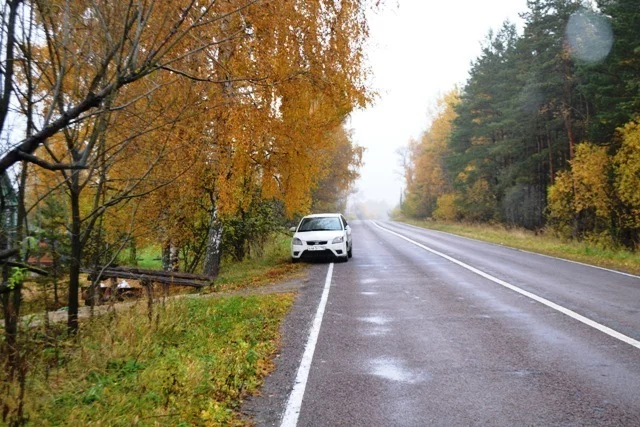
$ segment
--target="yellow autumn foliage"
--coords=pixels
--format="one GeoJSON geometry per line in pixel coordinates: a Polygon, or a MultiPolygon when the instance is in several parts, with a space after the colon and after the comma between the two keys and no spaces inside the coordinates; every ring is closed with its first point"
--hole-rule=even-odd
{"type": "Polygon", "coordinates": [[[547,191],[547,215],[551,226],[563,236],[571,236],[573,224],[572,223],[576,213],[574,202],[573,179],[570,171],[561,171],[556,176],[554,184],[549,187],[547,191]]]}
{"type": "Polygon", "coordinates": [[[433,215],[438,198],[449,190],[442,162],[447,149],[448,140],[452,127],[453,120],[457,117],[454,108],[459,101],[459,91],[455,89],[442,96],[437,102],[436,114],[428,130],[424,132],[419,141],[411,141],[409,145],[410,162],[405,172],[407,181],[406,198],[403,208],[408,215],[415,217],[429,217],[433,215]]]}
{"type": "Polygon", "coordinates": [[[432,216],[437,220],[448,221],[453,221],[457,219],[459,215],[459,211],[457,205],[457,195],[454,193],[447,193],[438,197],[437,202],[437,206],[432,216]]]}
{"type": "Polygon", "coordinates": [[[548,218],[552,227],[562,235],[584,237],[599,243],[610,245],[614,242],[631,243],[640,226],[640,140],[640,129],[637,123],[632,122],[619,130],[621,147],[613,157],[607,153],[607,148],[587,143],[577,145],[574,159],[570,163],[572,169],[557,173],[555,182],[548,190],[548,218]]]}
{"type": "Polygon", "coordinates": [[[611,214],[612,204],[612,200],[611,196],[612,190],[609,176],[611,169],[611,157],[606,153],[606,148],[587,143],[583,143],[576,147],[575,156],[571,162],[571,167],[574,190],[574,205],[575,213],[579,213],[584,210],[593,209],[597,217],[606,218],[611,214]]]}
{"type": "Polygon", "coordinates": [[[595,224],[605,224],[611,216],[613,204],[612,195],[613,189],[609,178],[612,168],[611,157],[606,153],[606,148],[587,143],[577,145],[574,158],[570,163],[571,167],[570,171],[562,171],[557,174],[555,182],[548,190],[548,216],[552,225],[562,234],[568,236],[575,232],[576,217],[593,215],[594,227],[599,228],[592,231],[600,232],[602,227],[595,224]]]}
{"type": "MultiPolygon", "coordinates": [[[[622,141],[622,145],[614,158],[614,162],[616,166],[616,179],[615,183],[617,192],[621,200],[628,204],[640,216],[640,124],[637,122],[630,122],[623,128],[619,130],[622,141]]],[[[637,218],[638,224],[640,224],[640,218],[637,218]]]]}
{"type": "MultiPolygon", "coordinates": [[[[170,65],[121,89],[109,102],[111,107],[105,129],[98,129],[99,115],[71,128],[69,133],[81,148],[90,135],[99,131],[101,140],[89,157],[90,171],[80,173],[84,184],[81,197],[82,217],[89,217],[96,208],[129,190],[134,197],[104,209],[104,233],[113,236],[133,230],[135,236],[149,241],[170,240],[177,245],[201,236],[215,209],[221,218],[246,209],[258,198],[281,200],[288,215],[307,212],[319,183],[334,174],[342,192],[355,180],[363,151],[351,145],[350,139],[339,135],[343,121],[354,108],[366,105],[373,96],[366,86],[367,71],[363,61],[363,46],[368,32],[364,5],[359,1],[258,2],[254,4],[231,0],[211,3],[211,20],[192,29],[189,37],[176,40],[171,52],[187,52],[207,44],[202,40],[213,40],[210,46],[171,61],[170,65]]],[[[128,11],[125,2],[115,0],[109,3],[64,2],[69,18],[65,52],[73,53],[73,63],[60,78],[60,86],[70,102],[82,99],[98,61],[109,47],[102,26],[115,35],[122,31],[128,11]]],[[[141,29],[139,56],[164,47],[160,35],[170,33],[180,2],[155,2],[148,12],[155,31],[141,29]]],[[[48,87],[56,81],[59,59],[54,51],[42,47],[35,52],[42,76],[37,89],[46,99],[48,87]]],[[[39,187],[38,196],[64,183],[67,177],[59,172],[38,171],[32,178],[32,188],[39,187]]],[[[59,133],[47,145],[58,161],[71,162],[72,151],[59,133]]],[[[52,23],[62,17],[54,3],[38,15],[52,23]]],[[[187,24],[196,18],[197,10],[188,8],[187,24]]],[[[55,35],[66,30],[63,26],[54,27],[55,35]]]]}

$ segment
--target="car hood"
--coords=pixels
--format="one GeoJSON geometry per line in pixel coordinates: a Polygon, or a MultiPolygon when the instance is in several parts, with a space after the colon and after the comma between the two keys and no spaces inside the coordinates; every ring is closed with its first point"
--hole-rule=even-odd
{"type": "Polygon", "coordinates": [[[343,235],[344,231],[340,230],[328,230],[326,231],[319,231],[299,232],[295,233],[294,237],[296,237],[306,242],[307,241],[330,241],[335,238],[343,235]]]}

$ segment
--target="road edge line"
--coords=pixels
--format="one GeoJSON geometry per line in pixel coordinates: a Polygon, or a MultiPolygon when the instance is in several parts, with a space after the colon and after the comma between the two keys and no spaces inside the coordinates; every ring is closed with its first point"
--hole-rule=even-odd
{"type": "Polygon", "coordinates": [[[530,254],[575,264],[593,268],[596,269],[614,273],[625,276],[640,279],[640,275],[630,273],[623,271],[591,264],[584,262],[574,260],[532,251],[503,244],[479,239],[465,236],[445,231],[427,228],[418,226],[400,221],[393,220],[389,222],[405,225],[420,230],[444,234],[464,239],[496,246],[499,247],[530,254]]]}
{"type": "Polygon", "coordinates": [[[293,388],[289,397],[280,426],[283,427],[296,427],[300,412],[307,381],[316,346],[331,285],[334,263],[330,263],[326,278],[324,287],[320,302],[317,309],[302,358],[297,373],[293,388]]]}
{"type": "Polygon", "coordinates": [[[380,229],[403,239],[435,255],[439,256],[491,281],[551,308],[595,329],[630,345],[640,349],[640,341],[634,339],[577,313],[551,301],[495,277],[450,256],[430,248],[405,236],[383,227],[373,221],[373,224],[380,229]]]}

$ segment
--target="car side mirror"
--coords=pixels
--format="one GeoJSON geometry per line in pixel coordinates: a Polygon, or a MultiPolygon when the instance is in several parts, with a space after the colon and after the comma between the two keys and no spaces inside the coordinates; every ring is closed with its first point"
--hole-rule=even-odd
{"type": "Polygon", "coordinates": [[[289,231],[294,232],[296,231],[296,227],[291,227],[289,230],[289,231]]]}

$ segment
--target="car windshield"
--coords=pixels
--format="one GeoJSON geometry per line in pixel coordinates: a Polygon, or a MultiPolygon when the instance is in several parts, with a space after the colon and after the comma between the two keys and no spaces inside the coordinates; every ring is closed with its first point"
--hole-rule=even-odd
{"type": "Polygon", "coordinates": [[[304,218],[301,223],[299,227],[298,232],[316,231],[337,230],[342,230],[341,220],[337,217],[314,217],[312,218],[304,218]]]}

